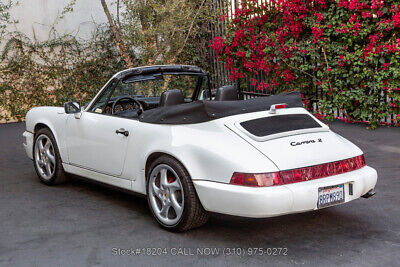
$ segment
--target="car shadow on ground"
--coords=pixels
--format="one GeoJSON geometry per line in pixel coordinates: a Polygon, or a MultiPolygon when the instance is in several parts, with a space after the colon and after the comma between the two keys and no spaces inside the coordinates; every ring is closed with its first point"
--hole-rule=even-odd
{"type": "MultiPolygon", "coordinates": [[[[363,229],[368,229],[369,236],[375,227],[358,215],[353,215],[343,210],[343,205],[326,209],[267,218],[248,218],[212,213],[208,222],[202,227],[180,234],[197,240],[202,243],[208,241],[218,242],[219,241],[228,242],[232,245],[242,246],[246,244],[243,239],[243,235],[247,237],[248,245],[255,244],[292,244],[310,242],[318,242],[320,247],[322,243],[334,241],[338,243],[338,237],[344,240],[352,237],[358,240],[363,240],[372,237],[366,236],[363,229]],[[217,235],[210,233],[220,233],[217,235]]],[[[159,228],[149,209],[146,196],[134,194],[112,187],[107,186],[89,181],[80,177],[73,177],[69,183],[64,186],[70,190],[78,190],[80,194],[85,194],[89,197],[100,198],[104,201],[110,202],[115,208],[128,213],[133,212],[142,218],[139,219],[147,221],[147,226],[155,230],[159,228]]],[[[379,236],[379,230],[375,233],[379,236]]],[[[350,205],[353,203],[348,203],[344,205],[350,205]]],[[[98,212],[102,212],[100,208],[98,212]]]]}

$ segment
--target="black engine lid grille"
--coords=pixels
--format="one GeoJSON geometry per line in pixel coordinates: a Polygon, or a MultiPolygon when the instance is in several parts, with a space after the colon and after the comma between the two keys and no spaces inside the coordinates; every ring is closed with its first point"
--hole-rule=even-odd
{"type": "Polygon", "coordinates": [[[260,118],[242,122],[239,124],[250,133],[258,137],[266,136],[279,133],[297,130],[312,128],[322,128],[322,126],[310,116],[306,114],[291,114],[287,115],[282,115],[267,117],[260,118]]]}

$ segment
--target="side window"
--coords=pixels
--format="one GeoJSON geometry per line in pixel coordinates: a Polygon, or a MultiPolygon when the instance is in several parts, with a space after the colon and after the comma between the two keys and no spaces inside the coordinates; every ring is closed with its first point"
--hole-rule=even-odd
{"type": "Polygon", "coordinates": [[[107,87],[100,96],[90,109],[91,112],[102,113],[103,113],[106,103],[110,96],[117,82],[118,81],[114,79],[107,87]]]}

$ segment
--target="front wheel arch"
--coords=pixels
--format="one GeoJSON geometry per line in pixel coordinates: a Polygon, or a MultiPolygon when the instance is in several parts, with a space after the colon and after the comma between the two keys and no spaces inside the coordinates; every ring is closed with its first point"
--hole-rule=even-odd
{"type": "MultiPolygon", "coordinates": [[[[36,136],[37,132],[41,130],[42,129],[47,129],[50,131],[54,138],[56,142],[57,146],[60,146],[61,141],[59,138],[57,131],[55,131],[56,127],[55,128],[52,122],[51,124],[51,121],[44,120],[40,120],[34,123],[33,131],[34,139],[36,136]]],[[[62,162],[65,162],[64,157],[60,155],[62,159],[62,162]]]]}
{"type": "Polygon", "coordinates": [[[49,126],[43,123],[37,123],[34,128],[34,133],[36,136],[36,133],[40,130],[44,128],[48,128],[53,134],[54,135],[53,131],[51,130],[49,126]]]}
{"type": "Polygon", "coordinates": [[[49,185],[61,184],[67,181],[68,179],[67,175],[64,170],[56,139],[52,131],[49,127],[42,127],[34,133],[33,152],[34,157],[33,161],[35,170],[39,178],[44,184],[49,185]],[[53,161],[54,170],[49,177],[43,177],[40,172],[39,169],[44,167],[40,167],[37,162],[37,158],[38,154],[35,154],[35,148],[37,148],[36,144],[37,140],[40,136],[44,136],[50,141],[50,145],[52,145],[53,153],[53,159],[56,161],[53,161]]]}
{"type": "MultiPolygon", "coordinates": [[[[47,125],[43,123],[39,123],[41,122],[37,123],[36,123],[34,127],[33,134],[33,140],[35,140],[37,134],[40,130],[45,128],[49,130],[53,135],[54,137],[54,134],[50,127],[47,125]]],[[[32,146],[32,156],[34,153],[34,146],[32,146]]],[[[57,140],[56,141],[57,143],[57,140]]]]}

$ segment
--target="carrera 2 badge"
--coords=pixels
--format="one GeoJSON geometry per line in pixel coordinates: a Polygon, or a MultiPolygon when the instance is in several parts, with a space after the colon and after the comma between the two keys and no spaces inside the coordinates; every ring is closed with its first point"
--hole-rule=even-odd
{"type": "Polygon", "coordinates": [[[322,139],[320,138],[316,139],[318,140],[311,139],[313,140],[309,140],[298,142],[291,142],[290,145],[292,146],[296,146],[308,144],[314,144],[312,143],[322,142],[322,139]]]}

